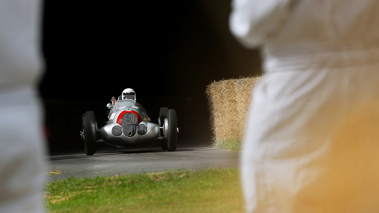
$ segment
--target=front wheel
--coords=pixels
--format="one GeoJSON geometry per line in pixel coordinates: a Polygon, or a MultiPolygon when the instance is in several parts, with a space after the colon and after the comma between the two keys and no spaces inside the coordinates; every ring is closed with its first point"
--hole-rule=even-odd
{"type": "Polygon", "coordinates": [[[168,108],[166,107],[161,107],[159,113],[158,122],[159,126],[162,126],[164,122],[164,120],[167,116],[168,114],[168,108]]]}
{"type": "Polygon", "coordinates": [[[163,126],[163,134],[164,138],[163,143],[165,143],[168,151],[175,151],[177,146],[177,117],[176,112],[174,109],[170,109],[167,111],[167,115],[164,119],[163,126]]]}
{"type": "MultiPolygon", "coordinates": [[[[167,116],[168,112],[168,108],[166,107],[161,107],[159,112],[158,123],[158,124],[160,128],[160,136],[164,136],[164,132],[163,129],[164,121],[167,116]]],[[[165,137],[163,137],[163,139],[159,142],[161,142],[161,146],[162,150],[168,150],[168,148],[167,141],[165,137]]]]}
{"type": "Polygon", "coordinates": [[[95,119],[95,115],[93,111],[88,111],[82,115],[82,129],[83,127],[82,133],[82,137],[84,141],[84,150],[85,154],[89,155],[93,155],[96,152],[97,148],[96,144],[97,140],[97,124],[95,119]]]}

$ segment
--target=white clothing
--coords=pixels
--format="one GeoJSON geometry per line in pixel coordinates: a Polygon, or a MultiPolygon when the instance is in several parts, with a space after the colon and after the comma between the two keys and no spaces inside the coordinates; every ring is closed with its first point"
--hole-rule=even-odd
{"type": "Polygon", "coordinates": [[[38,213],[45,212],[45,205],[43,197],[44,183],[46,172],[45,151],[45,143],[42,133],[42,112],[39,99],[36,91],[36,87],[43,68],[43,62],[40,51],[40,24],[42,4],[40,0],[0,0],[0,213],[38,213]]]}
{"type": "Polygon", "coordinates": [[[35,85],[39,79],[43,65],[40,51],[41,49],[40,40],[41,28],[40,30],[41,18],[41,12],[42,6],[40,0],[0,0],[0,90],[18,87],[30,87],[35,85]]]}
{"type": "MultiPolygon", "coordinates": [[[[241,160],[241,174],[247,212],[279,212],[283,213],[296,212],[302,213],[307,212],[379,212],[377,201],[379,194],[379,168],[379,155],[375,152],[379,149],[378,135],[375,130],[362,135],[361,131],[372,129],[377,122],[372,122],[367,119],[356,125],[364,128],[341,133],[354,114],[359,121],[363,109],[373,109],[379,99],[379,21],[379,2],[375,0],[271,0],[267,1],[251,0],[234,0],[230,23],[231,31],[247,47],[261,47],[263,51],[265,73],[254,89],[241,160]]],[[[373,120],[378,118],[374,109],[371,113],[373,120]]]]}
{"type": "Polygon", "coordinates": [[[43,198],[44,182],[46,173],[44,140],[42,136],[41,119],[42,116],[40,104],[33,88],[22,88],[8,93],[0,93],[0,188],[0,213],[11,213],[36,213],[45,212],[45,204],[43,198]]]}

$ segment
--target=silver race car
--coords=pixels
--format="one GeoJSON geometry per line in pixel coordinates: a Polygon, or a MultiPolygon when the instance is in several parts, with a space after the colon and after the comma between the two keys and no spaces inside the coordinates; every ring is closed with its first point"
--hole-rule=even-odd
{"type": "Polygon", "coordinates": [[[132,147],[144,145],[155,142],[160,142],[163,150],[174,151],[176,150],[177,142],[177,134],[179,130],[177,126],[176,110],[165,107],[160,108],[158,120],[158,123],[152,123],[150,120],[144,107],[136,101],[136,96],[133,89],[127,88],[122,93],[118,100],[114,100],[106,106],[109,109],[108,120],[105,125],[99,129],[96,121],[94,111],[86,111],[82,116],[82,126],[81,137],[84,141],[84,150],[87,155],[93,155],[96,151],[98,142],[102,142],[119,147],[132,147]]]}

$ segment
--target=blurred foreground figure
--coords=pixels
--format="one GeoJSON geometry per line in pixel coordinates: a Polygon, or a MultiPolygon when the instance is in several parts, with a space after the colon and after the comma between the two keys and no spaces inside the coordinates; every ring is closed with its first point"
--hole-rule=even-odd
{"type": "Polygon", "coordinates": [[[36,87],[43,65],[40,52],[40,42],[41,2],[37,0],[0,0],[0,213],[35,213],[45,212],[45,204],[43,198],[43,193],[45,170],[45,146],[41,127],[42,113],[36,87]]]}
{"type": "Polygon", "coordinates": [[[313,213],[358,213],[379,212],[379,112],[379,14],[379,2],[375,0],[272,0],[268,1],[256,0],[234,0],[230,21],[231,32],[248,48],[262,48],[264,63],[264,74],[254,90],[249,115],[241,162],[242,183],[248,212],[313,213]]]}

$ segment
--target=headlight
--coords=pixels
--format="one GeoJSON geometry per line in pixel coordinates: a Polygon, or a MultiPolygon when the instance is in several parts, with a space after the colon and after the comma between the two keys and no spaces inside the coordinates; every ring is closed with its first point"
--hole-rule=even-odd
{"type": "Polygon", "coordinates": [[[121,136],[122,132],[122,127],[118,125],[115,125],[112,129],[112,134],[115,136],[121,136]]]}
{"type": "Polygon", "coordinates": [[[145,135],[147,132],[147,126],[145,124],[141,123],[137,126],[137,133],[140,135],[145,135]]]}

